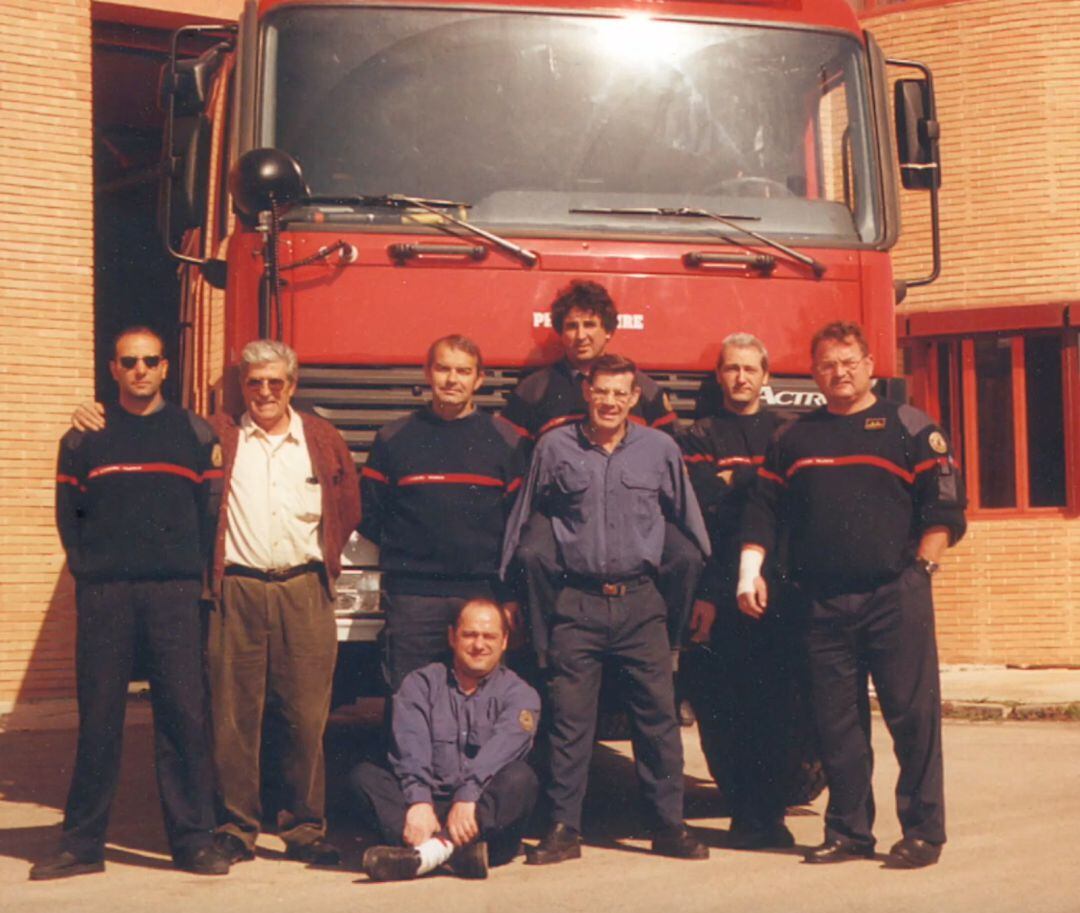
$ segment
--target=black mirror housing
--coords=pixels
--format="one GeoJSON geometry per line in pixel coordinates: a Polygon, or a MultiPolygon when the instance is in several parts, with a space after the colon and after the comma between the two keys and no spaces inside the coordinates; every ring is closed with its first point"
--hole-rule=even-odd
{"type": "Polygon", "coordinates": [[[940,135],[940,126],[935,116],[933,99],[928,81],[921,79],[900,79],[895,83],[894,98],[897,143],[902,184],[907,189],[932,190],[940,187],[941,173],[938,143],[940,135]]]}

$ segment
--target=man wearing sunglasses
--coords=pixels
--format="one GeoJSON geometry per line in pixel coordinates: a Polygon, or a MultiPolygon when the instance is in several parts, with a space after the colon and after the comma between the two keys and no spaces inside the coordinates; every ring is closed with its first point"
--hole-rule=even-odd
{"type": "MultiPolygon", "coordinates": [[[[331,423],[290,407],[299,372],[296,353],[278,341],[256,340],[242,349],[239,378],[246,409],[240,417],[214,415],[213,426],[220,436],[224,489],[210,575],[214,605],[209,621],[208,656],[214,748],[220,811],[216,845],[231,863],[252,859],[262,820],[260,755],[264,718],[275,727],[283,799],[276,830],[286,845],[286,858],[315,865],[337,865],[341,853],[325,839],[325,770],[323,736],[328,715],[337,644],[332,602],[334,581],[341,572],[341,551],[360,519],[358,476],[347,446],[331,423]]],[[[102,426],[102,419],[93,407],[81,407],[72,420],[79,426],[102,426]]]]}
{"type": "Polygon", "coordinates": [[[212,550],[221,488],[222,452],[211,426],[190,412],[165,402],[160,390],[169,370],[160,336],[146,327],[133,327],[118,335],[109,369],[118,387],[118,403],[107,407],[105,428],[95,432],[68,431],[60,445],[56,495],[57,524],[76,585],[77,630],[76,675],[80,722],[77,753],[58,851],[31,868],[30,879],[44,880],[102,871],[109,810],[118,782],[127,688],[137,650],[146,658],[152,697],[156,764],[166,831],[175,866],[200,875],[228,873],[229,861],[214,845],[213,770],[206,721],[200,603],[207,560],[212,550]]]}

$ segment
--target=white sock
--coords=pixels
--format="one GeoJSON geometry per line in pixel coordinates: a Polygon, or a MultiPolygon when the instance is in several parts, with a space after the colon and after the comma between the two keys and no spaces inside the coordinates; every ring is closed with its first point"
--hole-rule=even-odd
{"type": "Polygon", "coordinates": [[[454,844],[446,837],[434,836],[415,848],[420,856],[420,865],[417,874],[422,875],[429,873],[449,860],[454,850],[454,844]]]}

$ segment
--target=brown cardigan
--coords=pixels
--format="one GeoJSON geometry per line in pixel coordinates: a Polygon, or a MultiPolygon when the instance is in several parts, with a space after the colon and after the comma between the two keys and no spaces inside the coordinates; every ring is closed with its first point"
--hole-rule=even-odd
{"type": "MultiPolygon", "coordinates": [[[[341,553],[349,537],[360,521],[361,514],[358,476],[348,447],[332,423],[308,413],[299,412],[314,472],[322,488],[322,508],[321,537],[331,597],[334,593],[334,582],[341,571],[341,553]]],[[[221,442],[224,473],[224,492],[221,501],[213,560],[211,589],[215,598],[220,596],[223,575],[228,500],[240,433],[239,425],[231,415],[219,414],[211,417],[210,421],[221,442]]]]}

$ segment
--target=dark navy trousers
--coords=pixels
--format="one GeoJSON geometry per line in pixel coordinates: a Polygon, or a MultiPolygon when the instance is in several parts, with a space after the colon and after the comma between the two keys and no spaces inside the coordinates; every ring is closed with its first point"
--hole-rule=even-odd
{"type": "Polygon", "coordinates": [[[63,821],[62,847],[79,855],[95,854],[103,850],[112,801],[118,785],[127,692],[137,648],[145,650],[152,701],[157,778],[167,837],[173,853],[209,843],[215,822],[213,803],[214,776],[209,741],[199,580],[81,582],[76,589],[77,619],[76,672],[79,725],[77,754],[63,821]]]}
{"type": "Polygon", "coordinates": [[[868,593],[812,598],[806,636],[814,712],[829,789],[825,837],[872,847],[875,807],[871,781],[873,761],[868,680],[872,679],[886,726],[891,734],[900,771],[896,789],[897,813],[904,835],[937,844],[945,843],[940,684],[930,577],[919,565],[911,565],[897,578],[868,593]]]}
{"type": "Polygon", "coordinates": [[[549,673],[551,779],[547,789],[553,819],[580,831],[582,809],[595,734],[601,676],[605,662],[616,667],[632,728],[636,769],[643,799],[655,826],[679,826],[683,819],[683,756],[680,729],[676,715],[666,606],[651,579],[629,586],[625,595],[607,596],[570,586],[561,589],[550,618],[549,673]]]}
{"type": "MultiPolygon", "coordinates": [[[[486,786],[477,802],[476,815],[481,838],[488,843],[489,859],[493,866],[510,862],[517,853],[521,838],[536,801],[538,789],[537,776],[525,761],[514,761],[502,768],[486,786]]],[[[383,841],[392,845],[401,845],[408,806],[398,780],[390,770],[366,761],[355,768],[350,777],[351,786],[368,826],[379,833],[383,841]]],[[[452,797],[446,796],[433,800],[437,817],[444,822],[452,803],[452,797]]]]}

